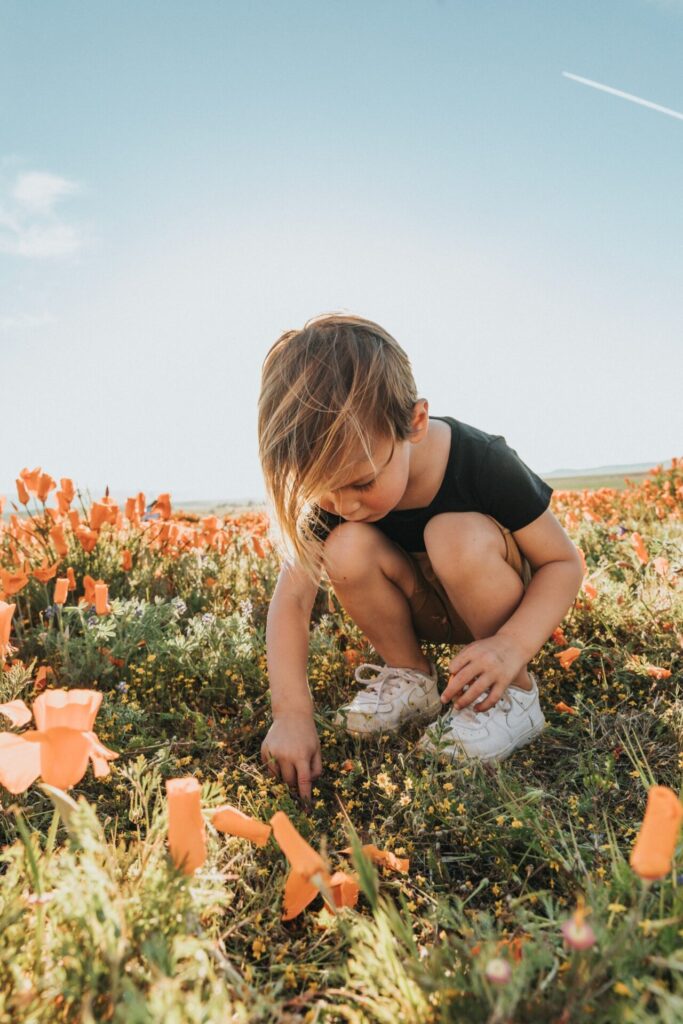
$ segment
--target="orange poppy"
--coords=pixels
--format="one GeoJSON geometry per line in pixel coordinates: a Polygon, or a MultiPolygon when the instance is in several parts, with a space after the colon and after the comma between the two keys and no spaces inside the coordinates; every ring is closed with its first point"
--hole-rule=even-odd
{"type": "Polygon", "coordinates": [[[68,577],[61,577],[56,580],[53,597],[53,604],[62,606],[66,601],[68,596],[69,582],[68,577]]]}
{"type": "Polygon", "coordinates": [[[21,591],[29,583],[29,577],[27,573],[19,570],[12,572],[0,569],[0,581],[2,585],[2,589],[6,596],[11,596],[21,591]]]}
{"type": "Polygon", "coordinates": [[[30,472],[26,466],[20,471],[19,476],[24,483],[28,491],[34,494],[37,492],[40,476],[42,472],[42,467],[38,467],[31,471],[30,472]]]}
{"type": "Polygon", "coordinates": [[[163,520],[171,518],[171,510],[170,493],[165,493],[158,496],[152,507],[152,512],[158,512],[163,520]]]}
{"type": "Polygon", "coordinates": [[[121,564],[124,571],[130,571],[132,567],[132,556],[130,550],[124,549],[122,553],[122,560],[121,564]]]}
{"type": "Polygon", "coordinates": [[[19,502],[24,505],[27,505],[30,499],[30,496],[26,487],[21,479],[16,479],[16,485],[18,497],[19,502]]]}
{"type": "Polygon", "coordinates": [[[648,791],[646,808],[641,827],[630,856],[630,864],[635,873],[645,880],[661,879],[670,871],[683,815],[683,806],[676,793],[668,787],[654,784],[648,791]]]}
{"type": "Polygon", "coordinates": [[[108,658],[109,661],[114,665],[118,667],[122,667],[125,663],[124,659],[116,657],[112,655],[110,649],[103,647],[98,649],[100,654],[108,658]]]}
{"type": "Polygon", "coordinates": [[[356,874],[348,874],[342,870],[338,870],[331,876],[330,885],[335,901],[337,908],[356,905],[358,898],[360,889],[356,874]]]}
{"type": "Polygon", "coordinates": [[[74,532],[80,543],[83,549],[87,553],[91,553],[97,544],[99,533],[81,525],[74,529],[74,532]]]}
{"type": "Polygon", "coordinates": [[[36,491],[36,495],[39,500],[44,503],[46,501],[50,491],[56,488],[57,485],[55,480],[47,473],[41,473],[37,483],[36,491]]]}
{"type": "Polygon", "coordinates": [[[212,813],[212,822],[215,828],[222,832],[252,840],[259,846],[264,846],[267,842],[271,832],[271,826],[247,815],[232,805],[226,804],[215,808],[212,813]]]}
{"type": "Polygon", "coordinates": [[[11,630],[12,618],[17,604],[9,604],[3,600],[0,600],[0,661],[4,663],[9,642],[11,630]]]}
{"type": "Polygon", "coordinates": [[[206,859],[206,837],[204,821],[201,809],[201,787],[194,777],[167,779],[166,784],[168,815],[168,840],[171,856],[175,866],[181,869],[187,874],[191,874],[199,867],[203,865],[206,859]]]}
{"type": "Polygon", "coordinates": [[[38,670],[34,682],[34,693],[39,693],[46,689],[48,682],[48,676],[54,677],[54,671],[51,666],[41,665],[38,670]]]}
{"type": "Polygon", "coordinates": [[[331,876],[323,859],[307,842],[299,833],[284,811],[277,811],[270,819],[274,837],[290,862],[291,869],[285,883],[283,920],[289,920],[298,915],[315,897],[319,891],[334,910],[336,903],[331,888],[331,876]]]}
{"type": "Polygon", "coordinates": [[[51,579],[55,577],[60,563],[58,559],[52,566],[48,566],[45,559],[40,567],[33,569],[32,573],[34,577],[43,583],[47,583],[51,579]]]}
{"type": "Polygon", "coordinates": [[[645,666],[648,675],[649,675],[657,679],[663,679],[671,677],[671,671],[667,669],[649,664],[645,666]]]}
{"type": "MultiPolygon", "coordinates": [[[[388,868],[398,872],[407,873],[409,869],[409,858],[399,858],[392,852],[379,849],[375,844],[364,844],[362,848],[363,853],[367,856],[375,863],[383,864],[388,868]]],[[[352,847],[347,847],[340,852],[347,854],[352,854],[352,847]]]]}
{"type": "Polygon", "coordinates": [[[555,709],[561,712],[570,714],[574,715],[577,714],[576,709],[572,707],[561,701],[555,704],[555,709]]]}
{"type": "Polygon", "coordinates": [[[560,664],[563,669],[568,669],[572,664],[581,654],[582,650],[576,647],[570,647],[565,650],[555,653],[553,656],[558,659],[560,664]]]}
{"type": "Polygon", "coordinates": [[[89,522],[90,529],[94,531],[99,531],[102,526],[106,523],[111,523],[112,519],[112,513],[111,506],[102,502],[93,502],[90,509],[89,522]]]}
{"type": "Polygon", "coordinates": [[[66,500],[70,503],[73,499],[75,495],[75,490],[73,482],[71,478],[60,478],[60,483],[62,492],[66,500]]]}
{"type": "Polygon", "coordinates": [[[68,553],[68,546],[65,538],[63,525],[60,523],[56,523],[50,530],[50,535],[58,555],[62,558],[66,557],[68,553]]]}
{"type": "Polygon", "coordinates": [[[633,532],[631,535],[631,541],[637,556],[642,564],[646,564],[649,560],[649,555],[641,535],[637,532],[633,532]]]}
{"type": "Polygon", "coordinates": [[[103,580],[100,579],[96,581],[90,575],[86,574],[83,578],[84,594],[79,600],[79,605],[82,603],[89,605],[96,605],[97,596],[96,587],[99,585],[106,585],[103,580]]]}
{"type": "Polygon", "coordinates": [[[109,761],[120,756],[102,744],[92,729],[103,695],[92,690],[74,689],[70,690],[50,690],[40,694],[33,703],[32,710],[37,729],[19,735],[12,733],[0,733],[0,783],[13,794],[24,792],[40,774],[44,782],[62,789],[67,789],[79,782],[85,773],[88,761],[91,760],[96,778],[109,775],[109,761]]]}
{"type": "Polygon", "coordinates": [[[111,607],[108,602],[108,585],[102,582],[98,582],[94,584],[95,598],[95,610],[98,615],[103,615],[111,612],[111,607]]]}
{"type": "Polygon", "coordinates": [[[252,543],[254,550],[259,557],[264,558],[266,553],[264,549],[263,545],[260,539],[256,536],[252,536],[252,543]]]}
{"type": "Polygon", "coordinates": [[[559,646],[567,646],[567,641],[565,635],[561,627],[557,627],[551,635],[552,640],[559,646]]]}
{"type": "Polygon", "coordinates": [[[292,866],[299,874],[308,879],[320,873],[327,873],[327,867],[323,859],[299,833],[285,812],[277,810],[270,820],[274,837],[292,866]]]}

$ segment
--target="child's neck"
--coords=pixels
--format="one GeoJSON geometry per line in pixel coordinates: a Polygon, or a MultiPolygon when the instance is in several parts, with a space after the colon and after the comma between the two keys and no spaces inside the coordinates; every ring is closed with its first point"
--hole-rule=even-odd
{"type": "Polygon", "coordinates": [[[430,419],[428,430],[422,441],[412,449],[409,480],[403,496],[394,509],[397,510],[427,507],[433,500],[441,487],[448,462],[451,440],[451,428],[445,421],[430,419]]]}

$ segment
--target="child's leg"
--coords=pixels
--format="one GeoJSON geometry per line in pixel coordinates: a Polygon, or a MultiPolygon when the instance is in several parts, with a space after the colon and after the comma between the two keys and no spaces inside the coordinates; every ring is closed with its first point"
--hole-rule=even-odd
{"type": "MultiPolygon", "coordinates": [[[[522,600],[528,580],[521,554],[510,533],[492,517],[474,512],[444,514],[434,517],[425,527],[425,543],[431,564],[452,605],[475,639],[492,636],[510,617],[522,600]]],[[[523,666],[511,684],[527,690],[532,688],[527,666],[523,666]]]]}
{"type": "Polygon", "coordinates": [[[415,570],[407,554],[370,524],[343,523],[331,532],[324,546],[324,562],[331,584],[345,611],[359,627],[388,666],[415,669],[430,674],[430,664],[420,648],[413,624],[408,599],[413,593],[416,583],[415,570]]]}

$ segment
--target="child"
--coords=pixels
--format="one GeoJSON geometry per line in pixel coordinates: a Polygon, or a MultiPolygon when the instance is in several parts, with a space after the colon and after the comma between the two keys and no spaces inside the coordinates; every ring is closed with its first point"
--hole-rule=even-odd
{"type": "Polygon", "coordinates": [[[386,664],[360,666],[355,673],[362,690],[337,712],[336,720],[354,734],[396,729],[408,721],[433,722],[418,742],[419,750],[498,761],[535,737],[545,726],[536,677],[527,666],[571,606],[582,583],[582,565],[576,548],[548,507],[552,491],[500,437],[448,416],[429,416],[427,399],[418,397],[408,356],[391,335],[374,322],[350,315],[326,314],[308,321],[302,329],[285,332],[270,349],[263,364],[258,420],[259,452],[269,501],[285,556],[267,615],[266,639],[273,722],[262,744],[262,761],[306,801],[323,767],[307,677],[308,635],[311,614],[323,570],[346,612],[368,638],[386,664]],[[436,665],[424,656],[419,640],[466,646],[449,662],[450,679],[439,697],[436,665]]]}

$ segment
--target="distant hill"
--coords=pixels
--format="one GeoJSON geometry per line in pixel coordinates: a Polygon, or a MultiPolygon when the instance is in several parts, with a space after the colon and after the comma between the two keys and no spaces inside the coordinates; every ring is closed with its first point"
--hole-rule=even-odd
{"type": "Polygon", "coordinates": [[[538,474],[547,480],[556,477],[567,478],[593,476],[610,476],[622,474],[645,473],[650,469],[660,464],[667,465],[670,459],[655,461],[638,464],[610,465],[590,468],[563,468],[538,474]]]}

